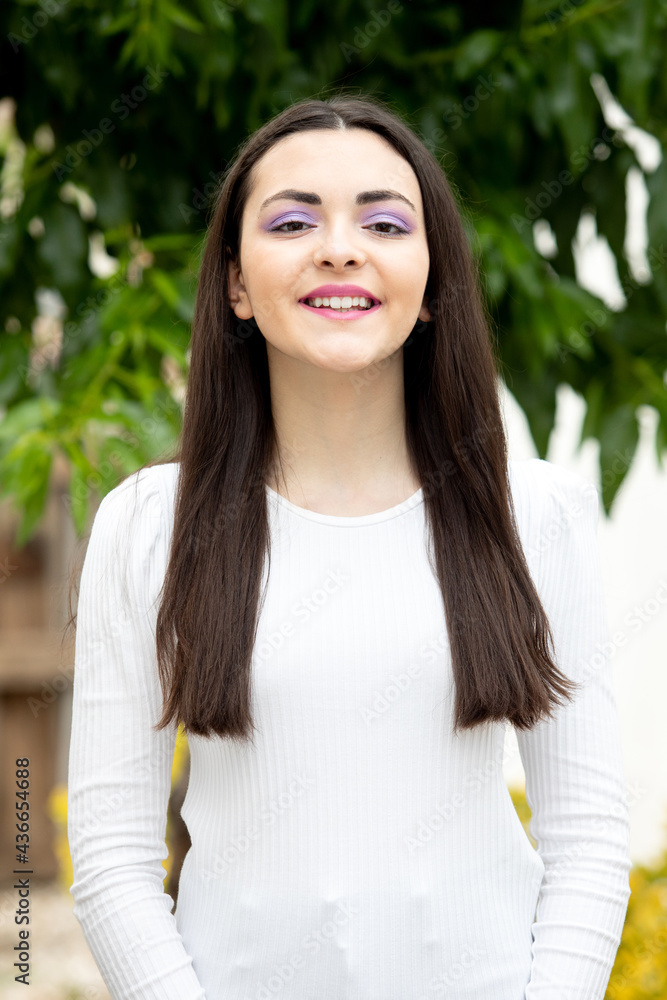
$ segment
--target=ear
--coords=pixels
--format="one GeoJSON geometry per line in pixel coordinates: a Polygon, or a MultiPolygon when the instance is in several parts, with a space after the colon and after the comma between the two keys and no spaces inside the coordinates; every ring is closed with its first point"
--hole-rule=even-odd
{"type": "Polygon", "coordinates": [[[245,320],[252,318],[253,312],[247,292],[243,281],[243,277],[237,262],[232,256],[228,256],[227,263],[228,284],[230,301],[231,306],[237,318],[245,320]]]}
{"type": "Polygon", "coordinates": [[[420,320],[426,322],[431,321],[432,317],[431,313],[428,307],[428,295],[424,294],[423,302],[418,315],[420,320]]]}

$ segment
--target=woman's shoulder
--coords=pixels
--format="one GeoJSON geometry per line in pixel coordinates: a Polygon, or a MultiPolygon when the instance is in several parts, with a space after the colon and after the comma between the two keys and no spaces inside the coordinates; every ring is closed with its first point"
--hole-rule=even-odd
{"type": "Polygon", "coordinates": [[[587,509],[596,509],[599,501],[599,494],[596,486],[580,474],[555,463],[540,458],[520,459],[510,459],[508,465],[511,491],[513,500],[517,509],[537,509],[550,513],[578,508],[583,504],[587,509]]]}
{"type": "Polygon", "coordinates": [[[106,493],[99,504],[97,516],[108,518],[119,518],[124,519],[131,515],[146,516],[167,513],[173,506],[179,463],[175,462],[166,462],[143,467],[128,475],[116,486],[106,493]]]}
{"type": "Polygon", "coordinates": [[[572,548],[588,543],[596,535],[600,503],[598,490],[594,484],[579,474],[557,464],[542,459],[510,460],[509,469],[511,492],[518,530],[529,565],[536,575],[536,579],[541,580],[553,560],[557,561],[570,553],[572,548]]]}
{"type": "Polygon", "coordinates": [[[88,552],[94,552],[112,563],[116,558],[136,562],[152,557],[157,550],[167,551],[173,524],[173,502],[179,463],[170,462],[143,467],[130,474],[103,496],[94,515],[88,545],[88,552]]]}
{"type": "Polygon", "coordinates": [[[129,581],[135,604],[148,595],[151,599],[160,587],[167,564],[173,521],[173,498],[179,464],[172,462],[143,467],[127,476],[116,486],[104,495],[95,512],[87,544],[81,583],[82,588],[86,588],[90,579],[98,586],[108,586],[111,590],[122,582],[125,587],[129,581]]]}

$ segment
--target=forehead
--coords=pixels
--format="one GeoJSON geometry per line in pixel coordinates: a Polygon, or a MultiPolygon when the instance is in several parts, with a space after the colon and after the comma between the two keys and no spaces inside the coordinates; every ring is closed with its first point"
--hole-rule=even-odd
{"type": "Polygon", "coordinates": [[[251,176],[251,188],[245,210],[256,213],[263,199],[284,188],[292,188],[316,192],[325,201],[352,201],[358,191],[390,188],[405,194],[417,208],[421,207],[420,185],[412,167],[383,137],[366,129],[354,128],[342,130],[309,130],[284,137],[266,152],[253,168],[251,176]]]}

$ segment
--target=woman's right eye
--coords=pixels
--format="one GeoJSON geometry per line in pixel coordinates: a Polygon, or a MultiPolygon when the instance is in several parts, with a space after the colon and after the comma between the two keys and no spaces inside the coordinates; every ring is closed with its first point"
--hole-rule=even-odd
{"type": "Polygon", "coordinates": [[[302,225],[304,226],[309,225],[302,220],[293,219],[295,220],[287,220],[280,224],[276,226],[271,228],[271,232],[277,231],[290,232],[297,232],[301,230],[293,229],[286,230],[282,227],[289,226],[295,226],[302,225]]]}

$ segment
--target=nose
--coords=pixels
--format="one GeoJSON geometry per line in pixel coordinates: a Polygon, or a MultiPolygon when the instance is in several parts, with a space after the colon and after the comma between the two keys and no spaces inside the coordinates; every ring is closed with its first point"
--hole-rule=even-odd
{"type": "Polygon", "coordinates": [[[347,267],[359,267],[365,262],[366,257],[361,248],[357,245],[350,232],[342,228],[330,229],[324,233],[321,241],[314,252],[314,263],[320,267],[328,267],[334,269],[341,269],[347,267]]]}

